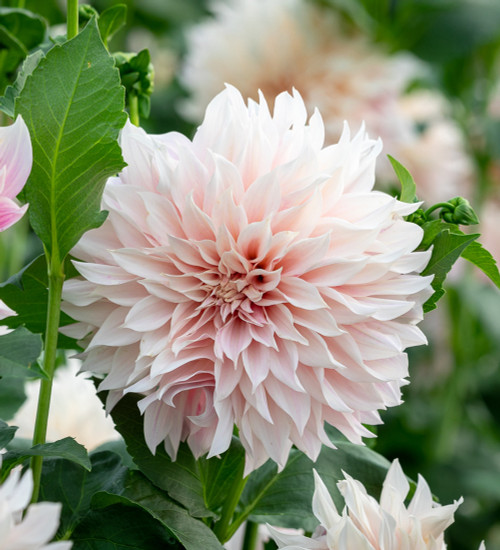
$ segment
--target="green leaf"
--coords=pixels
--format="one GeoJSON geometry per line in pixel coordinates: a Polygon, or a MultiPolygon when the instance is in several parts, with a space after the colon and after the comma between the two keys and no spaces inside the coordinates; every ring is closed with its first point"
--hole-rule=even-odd
{"type": "Polygon", "coordinates": [[[40,61],[44,56],[43,50],[36,50],[34,53],[26,57],[14,83],[6,88],[4,96],[0,97],[0,110],[13,119],[15,116],[15,101],[24,87],[27,77],[32,74],[32,73],[38,65],[40,61]]]}
{"type": "Polygon", "coordinates": [[[18,465],[23,463],[26,459],[34,456],[53,457],[64,458],[77,464],[88,470],[92,467],[85,447],[69,436],[55,442],[36,445],[29,449],[23,449],[19,450],[13,449],[8,452],[4,455],[4,463],[9,470],[18,465]]]}
{"type": "Polygon", "coordinates": [[[96,22],[92,20],[81,33],[61,46],[55,45],[27,79],[21,94],[16,101],[16,113],[22,115],[30,131],[33,148],[33,168],[25,188],[26,199],[30,204],[30,219],[34,230],[50,253],[62,260],[86,230],[100,226],[106,214],[100,211],[101,195],[106,178],[116,173],[124,166],[117,140],[119,131],[125,122],[124,103],[124,91],[120,84],[119,74],[99,35],[96,22]]]}
{"type": "Polygon", "coordinates": [[[79,464],[60,458],[44,460],[43,467],[40,494],[40,500],[47,501],[62,502],[62,508],[58,536],[60,537],[72,532],[80,521],[89,513],[93,496],[100,491],[120,492],[123,490],[127,469],[123,465],[120,457],[114,453],[106,451],[91,454],[91,460],[92,468],[90,472],[79,464]]]}
{"type": "Polygon", "coordinates": [[[173,537],[170,537],[164,527],[147,512],[139,508],[121,504],[118,504],[89,513],[70,536],[73,543],[72,550],[182,550],[182,548],[173,537]]]}
{"type": "Polygon", "coordinates": [[[175,500],[180,503],[195,517],[213,517],[214,513],[207,508],[204,497],[204,491],[197,462],[186,444],[181,444],[178,453],[176,462],[172,461],[160,444],[156,451],[156,455],[152,455],[144,440],[143,429],[143,419],[139,412],[137,405],[138,397],[130,394],[122,398],[113,409],[111,414],[117,430],[121,433],[127,445],[127,450],[140,470],[158,487],[164,490],[175,500]]]}
{"type": "Polygon", "coordinates": [[[437,301],[444,295],[443,283],[448,273],[455,262],[469,245],[479,237],[479,234],[468,235],[462,232],[451,224],[449,227],[438,233],[433,242],[433,248],[431,258],[422,275],[429,275],[434,274],[434,278],[431,284],[434,291],[433,295],[424,303],[423,309],[425,313],[435,309],[437,301]]]}
{"type": "Polygon", "coordinates": [[[104,44],[107,44],[108,40],[122,27],[126,24],[127,10],[127,6],[124,4],[115,4],[102,12],[99,17],[98,23],[100,34],[104,44]]]}
{"type": "Polygon", "coordinates": [[[15,72],[21,60],[27,56],[28,52],[43,41],[46,30],[46,21],[41,17],[24,9],[10,8],[0,8],[0,93],[2,93],[5,87],[14,77],[15,72]]]}
{"type": "Polygon", "coordinates": [[[400,163],[394,158],[390,155],[387,156],[396,174],[401,185],[401,192],[399,200],[403,202],[410,203],[415,202],[416,198],[416,186],[413,178],[408,170],[400,163]]]}
{"type": "Polygon", "coordinates": [[[14,331],[0,336],[0,377],[46,377],[46,375],[35,362],[39,356],[42,350],[42,340],[40,334],[34,334],[22,327],[14,331]]]}
{"type": "Polygon", "coordinates": [[[20,378],[10,378],[2,378],[0,381],[0,418],[7,420],[11,420],[26,400],[27,397],[24,388],[24,379],[20,378]]]}
{"type": "MultiPolygon", "coordinates": [[[[344,502],[335,484],[344,477],[342,470],[364,484],[369,494],[378,498],[390,463],[383,457],[367,447],[353,444],[347,441],[335,431],[335,434],[330,436],[337,449],[324,447],[315,463],[298,450],[292,450],[286,466],[282,472],[278,473],[276,465],[270,461],[251,474],[242,496],[239,516],[259,523],[268,522],[273,525],[285,527],[299,527],[312,532],[318,524],[311,507],[314,489],[313,468],[316,470],[328,488],[339,512],[344,508],[344,502]]],[[[328,429],[332,433],[334,429],[328,429]]]]}
{"type": "MultiPolygon", "coordinates": [[[[3,320],[2,324],[14,328],[24,325],[33,333],[44,333],[46,324],[48,293],[48,283],[46,258],[42,255],[4,283],[0,285],[0,298],[18,314],[3,320]]],[[[58,348],[76,349],[77,345],[74,340],[59,333],[58,342],[58,348]]],[[[60,326],[64,326],[75,322],[67,315],[61,312],[60,326]]],[[[70,262],[66,262],[65,271],[71,274],[73,268],[70,262]]]]}
{"type": "Polygon", "coordinates": [[[202,547],[206,550],[223,550],[222,546],[210,528],[201,521],[190,516],[187,511],[172,500],[163,492],[159,490],[148,480],[138,472],[131,472],[124,492],[121,496],[100,493],[96,495],[92,502],[92,506],[101,508],[116,503],[121,503],[139,507],[149,513],[153,517],[162,523],[169,533],[182,543],[182,547],[188,550],[198,550],[202,547]]]}
{"type": "Polygon", "coordinates": [[[18,428],[14,426],[10,426],[2,420],[0,420],[0,450],[4,449],[9,442],[14,438],[15,433],[18,428]]]}
{"type": "Polygon", "coordinates": [[[490,252],[485,249],[480,243],[476,241],[467,246],[461,256],[483,271],[498,288],[500,288],[500,275],[496,261],[493,257],[490,252]]]}

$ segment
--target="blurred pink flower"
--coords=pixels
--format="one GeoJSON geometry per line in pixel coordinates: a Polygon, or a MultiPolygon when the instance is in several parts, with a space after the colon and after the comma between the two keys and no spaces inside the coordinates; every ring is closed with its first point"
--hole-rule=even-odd
{"type": "Polygon", "coordinates": [[[289,535],[269,526],[271,534],[280,549],[299,550],[353,550],[446,550],[443,535],[444,531],[454,520],[454,513],[463,500],[455,501],[452,505],[442,506],[433,501],[432,494],[425,480],[420,475],[415,493],[407,508],[405,502],[410,486],[397,460],[392,463],[385,480],[379,502],[367,494],[365,487],[358,481],[344,473],[345,480],[338,482],[337,486],[344,498],[346,507],[340,515],[326,487],[315,471],[315,490],[312,503],[313,511],[320,524],[311,538],[300,535],[289,535]]]}
{"type": "MultiPolygon", "coordinates": [[[[0,487],[0,549],[5,550],[69,550],[72,546],[72,542],[67,541],[50,543],[58,528],[61,508],[61,503],[45,502],[29,505],[32,496],[33,486],[32,471],[28,470],[21,478],[21,467],[13,469],[0,487]]],[[[0,469],[2,464],[2,457],[0,453],[0,469]]]]}
{"type": "Polygon", "coordinates": [[[210,99],[223,88],[226,82],[237,87],[245,97],[257,98],[259,89],[269,101],[282,91],[299,90],[310,112],[317,107],[324,119],[328,144],[337,141],[342,133],[344,119],[356,130],[364,121],[368,134],[383,139],[384,155],[377,164],[377,177],[380,184],[397,184],[397,178],[385,155],[390,154],[406,166],[415,178],[419,197],[430,202],[437,202],[466,193],[472,177],[472,164],[466,153],[461,129],[449,115],[450,105],[438,91],[414,90],[410,94],[405,93],[412,82],[425,76],[425,65],[409,54],[390,54],[359,31],[347,30],[346,25],[331,7],[323,9],[313,3],[301,0],[225,0],[212,2],[213,16],[194,26],[187,35],[187,53],[181,73],[181,79],[191,96],[182,106],[186,115],[196,121],[200,120],[210,99]]]}
{"type": "Polygon", "coordinates": [[[102,206],[110,213],[103,227],[88,232],[73,251],[81,277],[65,283],[63,309],[80,323],[64,328],[65,334],[85,339],[84,369],[107,375],[99,389],[110,391],[107,405],[109,409],[128,391],[145,395],[138,405],[145,416],[145,439],[152,452],[161,441],[174,459],[180,442],[186,440],[195,455],[217,455],[228,449],[235,424],[247,453],[246,472],[271,459],[284,467],[292,443],[315,460],[323,444],[332,446],[323,428],[325,420],[358,444],[373,434],[362,425],[381,423],[377,410],[400,404],[400,387],[408,374],[405,347],[426,343],[416,324],[422,317],[422,303],[430,293],[430,278],[418,275],[428,261],[429,252],[412,252],[422,239],[421,228],[402,219],[418,207],[373,190],[375,161],[381,145],[361,132],[351,138],[347,125],[339,143],[323,148],[324,128],[318,111],[309,119],[299,93],[278,95],[272,116],[265,101],[245,103],[238,91],[230,86],[210,103],[204,121],[191,141],[175,132],[154,137],[129,124],[122,133],[121,144],[127,168],[106,184],[102,206]]]}
{"type": "Polygon", "coordinates": [[[18,221],[24,214],[29,206],[26,204],[20,207],[14,199],[24,186],[30,173],[32,164],[32,151],[29,133],[23,119],[19,116],[13,125],[0,128],[0,231],[3,231],[18,221]]]}

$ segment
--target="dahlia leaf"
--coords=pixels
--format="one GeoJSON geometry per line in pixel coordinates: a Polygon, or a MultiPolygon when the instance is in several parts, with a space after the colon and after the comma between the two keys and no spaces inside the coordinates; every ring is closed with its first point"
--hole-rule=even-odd
{"type": "Polygon", "coordinates": [[[193,517],[212,517],[216,515],[206,507],[203,484],[201,480],[198,466],[194,457],[186,444],[181,444],[177,455],[177,459],[174,463],[160,445],[154,456],[147,446],[144,437],[144,423],[137,406],[138,397],[129,394],[122,398],[113,409],[111,414],[117,430],[121,433],[127,445],[127,449],[135,463],[148,479],[158,487],[167,492],[169,496],[184,506],[193,517]]]}
{"type": "MultiPolygon", "coordinates": [[[[12,328],[24,326],[33,333],[44,333],[45,329],[48,297],[48,282],[46,262],[45,256],[40,256],[19,272],[0,285],[0,300],[2,300],[18,314],[2,320],[2,324],[12,328]]],[[[74,349],[78,347],[75,341],[59,333],[58,344],[59,348],[74,349]]],[[[61,313],[60,326],[64,326],[74,322],[68,315],[61,313]]],[[[71,264],[68,260],[65,267],[66,273],[70,275],[75,271],[71,264]]]]}
{"type": "Polygon", "coordinates": [[[127,8],[126,4],[116,4],[104,10],[100,15],[98,19],[98,25],[101,37],[104,43],[107,44],[107,41],[122,27],[126,24],[127,8]]]}
{"type": "Polygon", "coordinates": [[[400,163],[394,158],[390,155],[387,155],[390,162],[396,174],[401,185],[401,191],[399,199],[401,202],[411,203],[415,202],[416,198],[416,185],[413,178],[408,170],[400,163]]]}
{"type": "MultiPolygon", "coordinates": [[[[15,377],[8,377],[0,379],[0,418],[7,420],[11,420],[26,400],[27,396],[24,387],[25,381],[23,378],[15,377]]],[[[2,447],[0,443],[0,448],[2,447]]]]}
{"type": "Polygon", "coordinates": [[[119,131],[125,122],[124,103],[124,91],[120,84],[119,74],[99,35],[96,22],[92,20],[74,39],[52,48],[27,79],[20,95],[16,101],[16,113],[21,113],[29,128],[33,146],[33,168],[26,186],[26,200],[31,203],[30,216],[33,228],[50,254],[57,252],[61,260],[85,232],[102,224],[106,214],[100,211],[101,195],[106,178],[116,173],[124,166],[117,140],[119,131]]]}
{"type": "Polygon", "coordinates": [[[91,464],[85,447],[71,437],[67,437],[52,443],[47,443],[36,445],[31,448],[25,448],[18,450],[13,449],[4,455],[4,464],[9,470],[18,465],[23,463],[28,458],[35,456],[64,458],[79,465],[88,470],[91,470],[91,464]]]}
{"type": "Polygon", "coordinates": [[[42,339],[40,335],[32,333],[24,327],[19,327],[14,331],[0,336],[0,378],[7,377],[26,377],[33,378],[46,377],[46,375],[41,369],[36,362],[42,350],[42,339]]]}
{"type": "Polygon", "coordinates": [[[122,495],[114,495],[107,493],[99,493],[94,497],[92,504],[95,509],[119,503],[140,508],[145,511],[161,523],[172,536],[181,543],[186,550],[198,550],[202,547],[207,550],[222,550],[222,546],[210,528],[201,521],[191,516],[186,509],[182,507],[157,488],[139,472],[130,472],[125,490],[122,495]]]}
{"type": "Polygon", "coordinates": [[[0,99],[0,110],[13,119],[15,116],[15,101],[24,87],[27,77],[32,74],[42,58],[44,57],[44,53],[40,50],[36,50],[34,53],[26,57],[14,83],[6,88],[5,93],[0,99]]]}
{"type": "Polygon", "coordinates": [[[133,549],[148,550],[168,549],[180,550],[181,546],[176,542],[175,538],[170,536],[162,524],[140,507],[131,505],[125,501],[98,510],[92,511],[82,520],[71,535],[71,539],[73,543],[72,550],[129,550],[133,549]]]}
{"type": "Polygon", "coordinates": [[[330,437],[337,448],[333,449],[324,447],[315,463],[298,450],[292,450],[286,466],[279,474],[275,464],[269,461],[250,475],[241,500],[241,519],[249,519],[258,523],[268,522],[273,525],[292,528],[300,527],[308,531],[314,531],[317,521],[311,508],[314,485],[312,470],[316,470],[327,486],[338,509],[342,510],[344,502],[335,484],[343,477],[342,471],[346,471],[364,484],[370,494],[378,496],[390,464],[385,458],[369,448],[348,442],[333,429],[327,429],[336,434],[330,437]]]}
{"type": "Polygon", "coordinates": [[[15,433],[18,428],[15,426],[10,426],[2,420],[0,420],[0,449],[4,449],[9,442],[14,438],[15,433]]]}
{"type": "Polygon", "coordinates": [[[90,458],[92,467],[90,472],[81,465],[62,458],[55,458],[44,461],[40,493],[40,500],[54,501],[62,503],[60,526],[58,536],[62,536],[73,531],[82,520],[91,510],[91,501],[94,495],[100,491],[118,492],[122,490],[127,470],[119,456],[111,452],[106,451],[92,453],[90,458]]]}
{"type": "Polygon", "coordinates": [[[461,256],[483,271],[494,284],[500,289],[500,273],[496,261],[489,251],[486,250],[480,243],[476,241],[467,246],[461,256]]]}
{"type": "Polygon", "coordinates": [[[22,59],[26,57],[29,51],[42,42],[44,38],[47,25],[46,21],[40,16],[24,9],[12,8],[6,8],[4,7],[0,9],[0,48],[2,51],[2,62],[0,70],[0,93],[3,93],[5,87],[14,76],[18,66],[22,59]]]}
{"type": "Polygon", "coordinates": [[[448,273],[455,262],[469,245],[479,237],[479,234],[468,235],[452,227],[444,229],[433,239],[433,249],[431,257],[422,275],[429,275],[433,274],[434,278],[431,284],[434,292],[430,298],[424,303],[423,308],[424,314],[436,308],[436,303],[445,293],[443,287],[443,283],[448,273]]]}

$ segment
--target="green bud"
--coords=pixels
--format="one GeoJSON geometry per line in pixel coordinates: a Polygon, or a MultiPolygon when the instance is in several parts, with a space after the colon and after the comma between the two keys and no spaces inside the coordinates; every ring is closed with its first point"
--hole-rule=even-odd
{"type": "Polygon", "coordinates": [[[462,225],[474,225],[479,223],[479,220],[468,200],[462,197],[456,197],[448,201],[449,208],[444,208],[441,212],[441,218],[447,222],[462,225]]]}

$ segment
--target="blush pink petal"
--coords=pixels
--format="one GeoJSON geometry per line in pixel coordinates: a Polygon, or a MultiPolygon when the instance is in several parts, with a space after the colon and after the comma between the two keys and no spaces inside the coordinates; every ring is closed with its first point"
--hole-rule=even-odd
{"type": "Polygon", "coordinates": [[[419,276],[431,253],[412,252],[422,237],[422,229],[402,219],[419,205],[406,205],[385,194],[373,191],[375,162],[381,146],[362,131],[352,136],[347,126],[339,143],[323,147],[324,128],[318,111],[309,120],[299,93],[278,95],[272,113],[263,97],[246,105],[238,91],[230,86],[212,101],[192,142],[175,134],[154,137],[128,124],[120,137],[127,168],[106,184],[102,204],[110,213],[102,227],[87,233],[73,251],[81,278],[66,282],[64,310],[80,323],[63,331],[84,337],[84,369],[107,375],[99,389],[109,389],[108,410],[129,391],[141,394],[139,409],[144,416],[146,441],[153,453],[160,443],[174,459],[181,441],[186,441],[195,455],[217,455],[227,450],[236,423],[246,454],[246,474],[272,458],[283,468],[293,444],[315,461],[322,445],[331,445],[323,426],[331,423],[356,444],[373,434],[362,425],[380,423],[378,410],[399,404],[408,372],[406,348],[426,342],[416,324],[422,317],[422,304],[429,295],[431,278],[419,276]]]}

